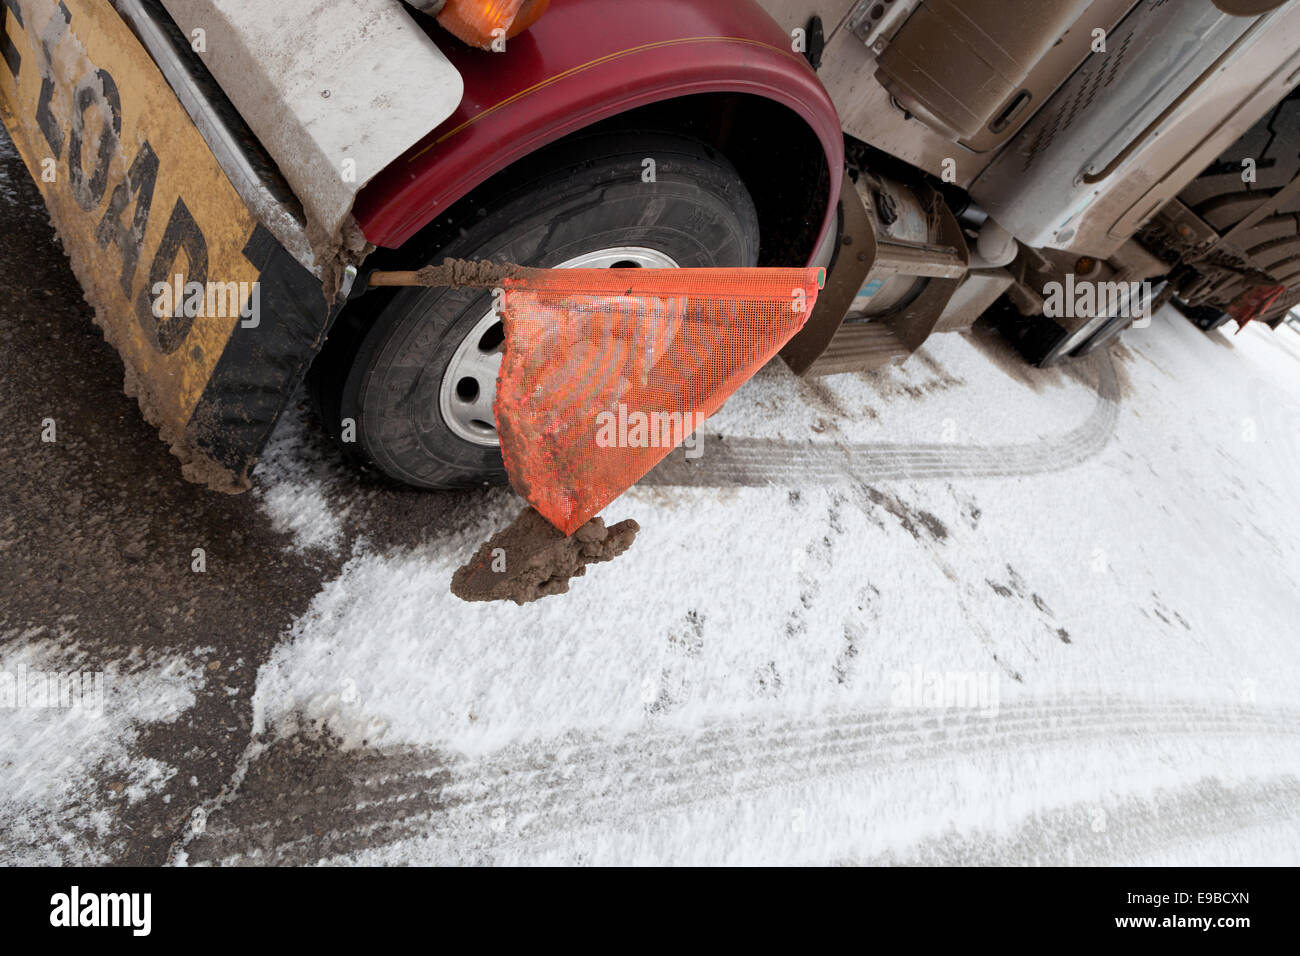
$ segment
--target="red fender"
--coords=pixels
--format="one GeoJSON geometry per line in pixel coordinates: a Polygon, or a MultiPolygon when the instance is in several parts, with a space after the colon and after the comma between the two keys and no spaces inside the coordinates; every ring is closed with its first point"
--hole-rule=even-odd
{"type": "Polygon", "coordinates": [[[811,127],[824,150],[832,192],[822,220],[822,236],[831,224],[842,178],[843,142],[839,119],[833,103],[804,57],[792,51],[790,38],[754,0],[552,0],[548,12],[527,32],[509,41],[506,53],[473,50],[430,25],[431,34],[463,76],[465,92],[457,112],[366,186],[353,210],[365,238],[379,247],[398,247],[459,198],[503,168],[552,141],[602,119],[646,104],[692,94],[723,91],[753,94],[786,105],[811,127]]]}

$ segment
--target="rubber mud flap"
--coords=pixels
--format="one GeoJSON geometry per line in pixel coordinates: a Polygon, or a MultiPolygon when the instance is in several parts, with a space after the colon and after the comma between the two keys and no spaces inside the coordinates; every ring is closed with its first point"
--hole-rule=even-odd
{"type": "Polygon", "coordinates": [[[344,304],[332,309],[325,300],[321,282],[302,266],[259,223],[243,252],[259,269],[261,318],[257,328],[235,327],[186,427],[186,439],[206,460],[216,463],[244,488],[279,415],[325,339],[329,324],[344,304]]]}
{"type": "Polygon", "coordinates": [[[252,470],[278,416],[324,336],[331,313],[320,283],[272,239],[248,210],[152,59],[109,4],[95,0],[4,0],[0,5],[0,115],[43,196],[58,236],[108,342],[117,350],[125,366],[124,387],[181,461],[185,477],[228,493],[247,489],[252,470]]]}

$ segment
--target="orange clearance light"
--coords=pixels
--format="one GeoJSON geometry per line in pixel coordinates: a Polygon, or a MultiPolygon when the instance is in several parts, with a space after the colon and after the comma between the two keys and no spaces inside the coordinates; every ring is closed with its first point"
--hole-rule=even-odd
{"type": "Polygon", "coordinates": [[[447,0],[437,18],[439,24],[465,43],[483,49],[501,49],[500,44],[529,28],[547,9],[549,0],[447,0]]]}

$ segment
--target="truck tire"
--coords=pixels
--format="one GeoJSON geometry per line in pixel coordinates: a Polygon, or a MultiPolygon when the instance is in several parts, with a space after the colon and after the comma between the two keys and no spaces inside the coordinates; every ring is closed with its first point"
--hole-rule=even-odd
{"type": "Polygon", "coordinates": [[[1176,309],[1203,331],[1209,332],[1221,327],[1232,319],[1229,315],[1212,306],[1191,306],[1175,298],[1174,303],[1176,309]]]}
{"type": "MultiPolygon", "coordinates": [[[[1134,325],[1134,318],[1116,318],[1099,330],[1082,345],[1077,347],[1070,353],[1072,358],[1081,358],[1101,349],[1108,347],[1120,339],[1124,332],[1134,325]]],[[[1174,298],[1174,286],[1166,279],[1149,304],[1149,311],[1152,319],[1174,298]]]]}
{"type": "MultiPolygon", "coordinates": [[[[1179,193],[1179,200],[1221,235],[1227,235],[1256,210],[1261,202],[1275,195],[1300,175],[1300,87],[1291,91],[1274,109],[1246,132],[1207,169],[1179,193]],[[1254,164],[1255,178],[1243,183],[1243,162],[1247,158],[1254,164]]],[[[1234,241],[1244,250],[1248,250],[1251,264],[1271,274],[1293,296],[1300,285],[1300,200],[1293,195],[1234,241]]],[[[1196,305],[1175,303],[1185,316],[1204,331],[1213,331],[1230,321],[1225,311],[1244,286],[1220,284],[1211,294],[1198,296],[1196,305]]]]}
{"type": "MultiPolygon", "coordinates": [[[[368,266],[411,269],[452,257],[506,261],[537,267],[751,267],[757,262],[759,226],[753,201],[732,165],[711,147],[689,136],[659,131],[621,130],[575,136],[541,151],[491,179],[394,254],[379,254],[368,266]]],[[[308,376],[309,388],[323,423],[350,456],[409,486],[439,489],[499,482],[505,478],[491,409],[503,333],[491,310],[491,290],[435,288],[375,289],[351,302],[337,321],[308,376]],[[355,435],[345,434],[349,419],[355,435]]]]}
{"type": "Polygon", "coordinates": [[[1045,359],[1056,354],[1057,347],[1068,337],[1068,332],[1053,320],[1041,315],[1027,316],[1021,314],[1005,295],[987,312],[988,320],[1016,349],[1028,364],[1037,366],[1043,364],[1045,359]]]}

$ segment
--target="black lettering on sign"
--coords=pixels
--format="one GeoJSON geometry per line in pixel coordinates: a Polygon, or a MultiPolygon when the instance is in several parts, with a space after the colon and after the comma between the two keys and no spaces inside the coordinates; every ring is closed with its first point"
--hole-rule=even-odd
{"type": "Polygon", "coordinates": [[[96,229],[96,236],[101,248],[112,242],[119,247],[123,261],[120,282],[124,295],[131,298],[135,275],[148,223],[159,166],[159,161],[149,142],[145,140],[122,181],[115,187],[104,215],[96,229]],[[121,216],[134,196],[135,210],[131,227],[127,228],[121,221],[121,216]]]}
{"type": "Polygon", "coordinates": [[[7,64],[13,77],[17,79],[21,64],[21,56],[11,37],[7,34],[7,23],[8,13],[11,13],[18,26],[24,27],[21,11],[17,4],[17,0],[3,0],[0,10],[0,55],[7,64]]]}
{"type": "Polygon", "coordinates": [[[50,109],[50,105],[55,87],[53,76],[53,51],[67,31],[72,16],[65,4],[60,0],[58,12],[50,20],[40,39],[39,51],[44,58],[41,66],[42,84],[38,100],[36,117],[37,123],[52,151],[55,158],[61,156],[64,139],[63,133],[50,109]]]}
{"type": "Polygon", "coordinates": [[[137,300],[138,317],[151,343],[164,355],[172,353],[182,345],[193,323],[193,316],[186,315],[184,296],[173,305],[173,317],[160,323],[153,313],[153,287],[160,282],[169,282],[175,271],[175,262],[179,252],[184,251],[188,262],[185,282],[197,282],[206,288],[208,263],[208,257],[205,237],[182,199],[177,198],[162,239],[151,266],[148,279],[137,300]]]}
{"type": "Polygon", "coordinates": [[[72,125],[69,135],[69,182],[74,198],[83,210],[90,212],[98,207],[104,196],[111,161],[117,151],[122,125],[121,101],[116,83],[107,71],[100,69],[82,79],[75,92],[72,125]],[[102,103],[107,106],[109,115],[105,117],[100,133],[96,166],[89,180],[86,180],[82,167],[82,141],[84,134],[84,114],[91,106],[102,103]]]}

